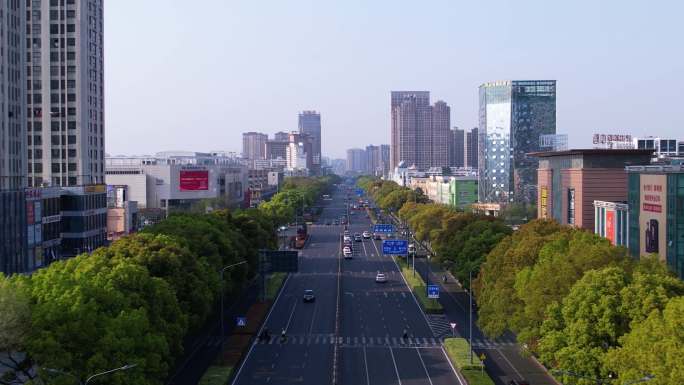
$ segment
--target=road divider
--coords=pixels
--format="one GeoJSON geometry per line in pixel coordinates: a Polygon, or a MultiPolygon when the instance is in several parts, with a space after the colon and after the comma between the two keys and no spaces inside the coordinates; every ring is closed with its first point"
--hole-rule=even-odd
{"type": "Polygon", "coordinates": [[[489,376],[483,369],[483,363],[480,358],[473,352],[471,360],[470,346],[466,339],[460,338],[446,338],[443,343],[445,350],[450,361],[461,373],[469,385],[494,385],[494,381],[489,376]]]}
{"type": "Polygon", "coordinates": [[[400,268],[400,271],[409,287],[414,294],[424,312],[428,314],[440,314],[444,312],[444,309],[437,299],[428,298],[427,293],[427,286],[418,273],[414,275],[412,269],[407,264],[403,257],[395,257],[396,262],[400,268]]]}

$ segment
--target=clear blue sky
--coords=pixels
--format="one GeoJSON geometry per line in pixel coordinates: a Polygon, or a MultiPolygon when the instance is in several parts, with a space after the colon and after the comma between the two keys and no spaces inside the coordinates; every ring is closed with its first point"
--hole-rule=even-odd
{"type": "Polygon", "coordinates": [[[429,90],[433,101],[440,99],[451,105],[452,125],[467,129],[477,125],[477,88],[482,82],[505,79],[557,79],[557,132],[569,134],[572,147],[590,146],[592,132],[623,133],[684,137],[684,1],[519,0],[515,1],[293,0],[203,0],[109,0],[105,2],[106,147],[109,154],[137,154],[176,149],[195,151],[241,150],[241,132],[254,130],[269,133],[297,128],[297,111],[314,108],[322,113],[324,156],[343,157],[347,148],[390,142],[389,95],[390,90],[429,90]]]}

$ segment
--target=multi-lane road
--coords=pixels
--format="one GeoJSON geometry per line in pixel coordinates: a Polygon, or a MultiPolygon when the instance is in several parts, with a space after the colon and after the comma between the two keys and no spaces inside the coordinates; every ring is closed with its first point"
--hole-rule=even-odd
{"type": "MultiPolygon", "coordinates": [[[[347,214],[343,193],[333,195],[333,200],[327,201],[318,222],[309,228],[310,238],[300,257],[299,272],[289,276],[264,325],[271,333],[272,339],[255,342],[235,377],[234,385],[259,384],[368,384],[429,385],[464,384],[448,360],[437,336],[448,326],[438,319],[431,319],[425,316],[403,280],[392,258],[381,255],[380,241],[366,240],[354,243],[354,256],[351,260],[340,258],[342,226],[328,226],[323,224],[347,214]],[[305,304],[302,299],[305,289],[313,289],[317,300],[305,304]],[[375,283],[377,272],[386,273],[388,283],[375,283]],[[284,341],[278,336],[284,328],[287,337],[284,341]]],[[[364,211],[351,216],[349,228],[352,234],[370,230],[371,224],[364,211]]]]}

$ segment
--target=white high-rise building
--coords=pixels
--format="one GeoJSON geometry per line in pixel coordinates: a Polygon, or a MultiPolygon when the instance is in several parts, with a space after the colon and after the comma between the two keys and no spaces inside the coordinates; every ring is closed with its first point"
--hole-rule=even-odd
{"type": "Polygon", "coordinates": [[[26,69],[25,62],[26,52],[25,33],[26,29],[25,18],[25,1],[1,1],[0,6],[0,190],[16,190],[26,187],[27,157],[26,112],[26,69]]]}
{"type": "Polygon", "coordinates": [[[26,3],[28,19],[26,42],[27,50],[24,60],[28,69],[28,144],[29,152],[28,183],[34,186],[49,185],[70,186],[104,182],[104,132],[104,107],[103,0],[34,0],[26,3]]]}

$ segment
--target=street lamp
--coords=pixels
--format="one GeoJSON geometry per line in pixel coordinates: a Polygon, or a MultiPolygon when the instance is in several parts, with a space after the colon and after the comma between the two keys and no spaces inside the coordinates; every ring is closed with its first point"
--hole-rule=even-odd
{"type": "Polygon", "coordinates": [[[89,376],[85,381],[86,382],[81,381],[78,377],[70,373],[65,372],[61,370],[50,368],[42,368],[44,370],[51,373],[65,375],[74,378],[78,383],[82,385],[86,385],[90,383],[94,379],[101,376],[113,373],[119,371],[123,371],[131,369],[137,366],[137,364],[128,364],[121,367],[109,370],[89,376]]]}
{"type": "Polygon", "coordinates": [[[473,359],[473,355],[472,336],[473,338],[472,325],[473,311],[472,307],[473,303],[472,288],[472,274],[475,269],[477,269],[477,265],[469,270],[469,285],[468,289],[469,299],[469,336],[470,342],[469,340],[470,350],[470,362],[472,365],[473,359]]]}
{"type": "Polygon", "coordinates": [[[224,337],[224,325],[225,327],[224,320],[224,273],[226,270],[234,267],[240,265],[247,263],[247,261],[245,260],[240,262],[225,266],[220,271],[221,290],[220,313],[220,317],[221,345],[221,349],[223,349],[224,337]]]}

